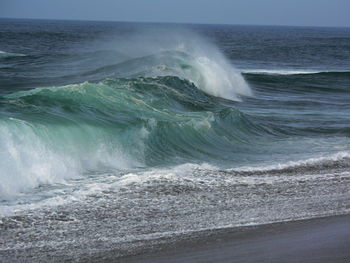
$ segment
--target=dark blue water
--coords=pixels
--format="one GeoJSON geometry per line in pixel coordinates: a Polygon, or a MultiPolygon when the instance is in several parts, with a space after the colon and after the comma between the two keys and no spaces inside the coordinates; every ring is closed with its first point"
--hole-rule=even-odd
{"type": "Polygon", "coordinates": [[[350,124],[350,28],[324,28],[206,25],[189,25],[27,20],[1,20],[0,24],[0,226],[1,230],[0,247],[5,259],[10,260],[15,254],[21,262],[27,257],[67,259],[81,258],[89,250],[100,254],[114,246],[120,247],[119,255],[127,254],[149,242],[157,243],[158,238],[179,235],[193,231],[349,213],[350,124]]]}

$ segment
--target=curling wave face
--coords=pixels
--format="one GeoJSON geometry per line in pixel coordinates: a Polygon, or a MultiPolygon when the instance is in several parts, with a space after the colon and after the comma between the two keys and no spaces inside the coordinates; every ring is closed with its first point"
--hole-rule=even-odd
{"type": "Polygon", "coordinates": [[[2,97],[0,101],[2,107],[0,144],[2,149],[1,154],[2,183],[1,194],[8,195],[44,183],[58,182],[88,172],[115,169],[119,170],[127,168],[160,165],[196,160],[221,159],[223,153],[234,153],[235,145],[240,142],[249,140],[249,134],[264,132],[264,129],[253,124],[239,111],[218,103],[217,99],[197,89],[191,82],[175,77],[167,77],[124,79],[108,79],[99,83],[84,83],[58,87],[33,89],[29,91],[21,91],[2,97]]]}

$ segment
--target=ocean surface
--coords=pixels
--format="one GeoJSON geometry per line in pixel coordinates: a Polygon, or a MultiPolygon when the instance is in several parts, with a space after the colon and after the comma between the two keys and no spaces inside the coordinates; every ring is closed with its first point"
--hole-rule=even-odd
{"type": "Polygon", "coordinates": [[[116,256],[132,254],[146,246],[158,244],[197,231],[302,219],[350,213],[350,28],[155,24],[103,22],[26,20],[0,19],[0,256],[4,262],[55,261],[86,259],[113,250],[116,256]]]}

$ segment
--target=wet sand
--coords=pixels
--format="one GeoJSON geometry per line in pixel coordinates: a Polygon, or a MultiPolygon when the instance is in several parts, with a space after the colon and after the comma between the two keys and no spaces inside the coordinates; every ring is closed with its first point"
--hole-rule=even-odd
{"type": "Polygon", "coordinates": [[[211,231],[206,231],[192,235],[176,242],[170,242],[170,244],[152,248],[137,255],[121,258],[113,258],[113,253],[108,256],[103,260],[100,258],[99,262],[122,262],[131,263],[150,262],[154,263],[163,262],[277,262],[350,262],[350,215],[330,217],[272,224],[256,226],[241,227],[211,231]]]}

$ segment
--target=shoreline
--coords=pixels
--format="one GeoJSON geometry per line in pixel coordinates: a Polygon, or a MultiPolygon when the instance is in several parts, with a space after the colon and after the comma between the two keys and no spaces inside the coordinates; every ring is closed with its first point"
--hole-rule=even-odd
{"type": "Polygon", "coordinates": [[[150,262],[156,263],[161,262],[313,262],[317,263],[328,262],[349,262],[350,258],[350,214],[317,218],[250,226],[236,227],[224,229],[201,231],[197,233],[190,234],[183,237],[169,238],[168,242],[158,245],[152,245],[138,252],[137,255],[118,257],[113,250],[109,251],[102,255],[90,257],[86,262],[114,262],[137,263],[141,262],[145,263],[150,262]]]}

